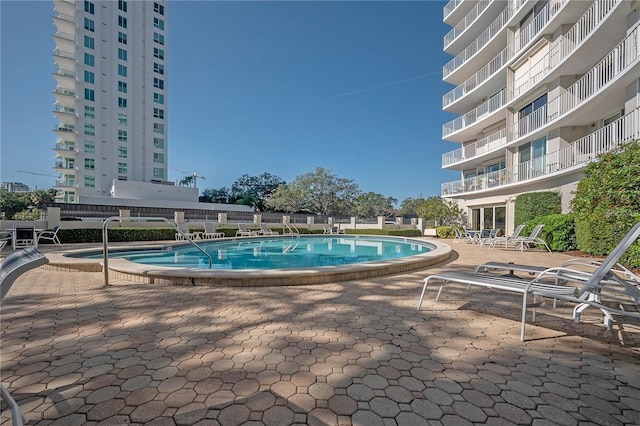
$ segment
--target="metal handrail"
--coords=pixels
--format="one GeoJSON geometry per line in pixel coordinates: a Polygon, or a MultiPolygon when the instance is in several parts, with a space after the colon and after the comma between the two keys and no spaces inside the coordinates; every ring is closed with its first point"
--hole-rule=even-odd
{"type": "Polygon", "coordinates": [[[163,217],[129,217],[113,216],[106,219],[103,224],[103,267],[104,271],[105,285],[109,285],[108,268],[108,234],[107,226],[109,222],[116,220],[122,222],[123,220],[132,221],[144,221],[149,220],[158,221],[162,221],[167,223],[186,240],[187,240],[192,244],[208,258],[209,264],[209,269],[211,269],[213,261],[211,255],[209,254],[196,243],[176,225],[168,219],[163,217]]]}

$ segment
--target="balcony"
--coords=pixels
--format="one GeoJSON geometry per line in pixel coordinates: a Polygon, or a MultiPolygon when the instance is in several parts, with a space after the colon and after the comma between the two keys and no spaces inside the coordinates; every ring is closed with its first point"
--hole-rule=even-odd
{"type": "Polygon", "coordinates": [[[77,188],[77,186],[75,182],[75,179],[59,179],[54,182],[54,187],[59,188],[77,188]]]}
{"type": "Polygon", "coordinates": [[[62,141],[55,143],[53,150],[65,154],[69,154],[69,153],[73,154],[77,152],[76,148],[75,147],[75,143],[71,141],[62,141]]]}
{"type": "Polygon", "coordinates": [[[511,131],[511,140],[519,139],[543,127],[548,123],[564,116],[579,106],[585,103],[618,78],[634,67],[638,68],[640,56],[640,27],[636,27],[632,32],[593,68],[555,98],[550,100],[545,107],[539,109],[528,116],[513,123],[511,131]]]}
{"type": "Polygon", "coordinates": [[[458,197],[463,194],[467,194],[499,188],[506,186],[526,183],[537,180],[580,169],[601,154],[609,152],[623,144],[640,139],[640,107],[610,124],[558,150],[532,160],[483,175],[441,184],[442,197],[458,197]]]}
{"type": "MultiPolygon", "coordinates": [[[[602,22],[606,21],[618,5],[622,4],[622,0],[599,0],[594,3],[567,33],[561,36],[553,45],[548,53],[536,63],[531,66],[528,72],[516,80],[513,85],[513,97],[514,99],[527,92],[558,67],[582,45],[594,32],[602,22]]],[[[576,74],[578,70],[572,69],[566,72],[567,75],[576,74]]],[[[586,59],[581,58],[574,61],[576,64],[583,63],[586,59]]],[[[585,52],[585,55],[595,56],[595,52],[585,52]]],[[[609,37],[612,35],[610,29],[607,33],[609,37]]],[[[612,25],[616,25],[615,21],[612,25]]]]}
{"type": "Polygon", "coordinates": [[[470,26],[486,9],[493,0],[479,0],[467,15],[445,35],[444,40],[444,50],[470,26]]]}
{"type": "Polygon", "coordinates": [[[55,169],[68,172],[70,170],[76,170],[75,163],[73,162],[72,162],[59,161],[55,162],[54,167],[55,169]]]}
{"type": "Polygon", "coordinates": [[[75,133],[75,126],[69,125],[59,124],[61,125],[57,125],[54,129],[54,131],[58,132],[69,133],[75,133]]]}
{"type": "MultiPolygon", "coordinates": [[[[464,129],[467,129],[474,124],[478,123],[503,107],[507,101],[507,91],[505,87],[499,92],[490,98],[485,102],[476,108],[453,120],[443,126],[443,138],[446,139],[453,134],[459,132],[464,129]]],[[[450,138],[449,140],[454,140],[450,138]]]]}
{"type": "Polygon", "coordinates": [[[501,130],[475,142],[450,152],[443,154],[442,159],[442,167],[445,168],[448,166],[463,162],[464,161],[477,158],[482,155],[496,150],[506,145],[507,143],[507,129],[501,129],[501,130]]]}

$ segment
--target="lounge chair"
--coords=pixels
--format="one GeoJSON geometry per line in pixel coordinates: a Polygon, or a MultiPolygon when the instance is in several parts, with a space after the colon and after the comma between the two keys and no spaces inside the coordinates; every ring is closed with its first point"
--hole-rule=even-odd
{"type": "MultiPolygon", "coordinates": [[[[446,271],[426,277],[418,303],[418,310],[420,309],[428,284],[432,279],[447,282],[454,282],[523,294],[522,311],[521,340],[524,340],[527,308],[541,305],[541,298],[551,298],[579,303],[574,310],[574,319],[578,321],[583,310],[590,306],[598,307],[605,314],[605,323],[610,330],[613,322],[613,314],[627,316],[640,319],[640,290],[637,283],[620,278],[615,272],[615,268],[622,255],[640,237],[640,223],[637,223],[606,259],[600,263],[597,269],[591,273],[561,267],[545,269],[530,281],[517,278],[455,271],[446,271]],[[528,296],[533,296],[533,303],[527,304],[528,296]],[[571,283],[571,285],[560,284],[560,282],[571,283]],[[605,293],[607,301],[602,300],[605,293]]],[[[441,286],[436,298],[437,301],[444,286],[441,286]]]]}
{"type": "Polygon", "coordinates": [[[236,237],[241,236],[256,236],[258,232],[251,230],[248,229],[246,224],[240,223],[238,223],[238,229],[236,232],[236,237]]]}
{"type": "Polygon", "coordinates": [[[279,232],[269,229],[264,223],[260,223],[260,230],[257,231],[257,234],[260,235],[264,235],[264,236],[268,235],[272,236],[273,235],[279,235],[279,232]]]}
{"type": "Polygon", "coordinates": [[[467,237],[465,235],[459,228],[455,227],[454,227],[455,237],[454,235],[453,243],[458,243],[463,239],[467,237]]]}
{"type": "MultiPolygon", "coordinates": [[[[0,262],[0,301],[2,301],[18,277],[29,270],[48,263],[48,259],[33,247],[28,247],[23,250],[15,251],[10,254],[0,262]]],[[[11,396],[4,386],[0,383],[0,396],[5,402],[10,409],[13,425],[25,425],[27,421],[17,403],[11,396]]]]}
{"type": "Polygon", "coordinates": [[[32,246],[37,248],[37,239],[35,229],[32,227],[21,227],[16,229],[13,235],[13,249],[20,248],[30,247],[32,246]]]}
{"type": "Polygon", "coordinates": [[[201,233],[203,239],[209,239],[222,238],[226,235],[222,232],[216,232],[216,230],[213,223],[209,222],[204,222],[203,224],[204,228],[204,232],[201,233]]]}
{"type": "Polygon", "coordinates": [[[551,252],[551,250],[544,240],[538,237],[544,225],[540,224],[535,226],[535,227],[531,233],[528,237],[519,237],[512,240],[512,242],[520,251],[524,251],[525,246],[528,250],[532,246],[543,246],[547,251],[551,252]]]}
{"type": "Polygon", "coordinates": [[[479,242],[480,245],[491,245],[496,238],[497,238],[497,234],[499,230],[500,229],[493,229],[489,230],[484,230],[487,232],[483,232],[478,242],[479,242]]]}
{"type": "Polygon", "coordinates": [[[37,240],[38,244],[41,240],[51,241],[53,244],[60,245],[61,243],[57,235],[60,229],[60,226],[56,226],[53,228],[54,229],[41,231],[37,233],[37,240]]]}
{"type": "Polygon", "coordinates": [[[490,244],[490,248],[494,249],[496,245],[500,243],[500,244],[504,242],[506,249],[508,246],[508,244],[514,241],[521,236],[520,234],[525,225],[521,224],[516,227],[510,236],[503,235],[505,236],[496,237],[492,240],[490,244]]]}

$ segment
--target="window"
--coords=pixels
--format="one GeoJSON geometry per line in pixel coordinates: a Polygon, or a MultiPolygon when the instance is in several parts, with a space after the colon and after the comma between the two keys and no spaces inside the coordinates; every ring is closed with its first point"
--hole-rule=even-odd
{"type": "Polygon", "coordinates": [[[84,131],[85,135],[89,135],[94,136],[95,134],[95,128],[94,124],[85,123],[84,126],[84,131]]]}
{"type": "Polygon", "coordinates": [[[127,131],[125,130],[118,130],[118,140],[121,141],[127,141],[127,131]]]}
{"type": "Polygon", "coordinates": [[[84,11],[90,14],[94,14],[95,12],[95,8],[94,4],[88,1],[84,1],[84,11]]]}
{"type": "Polygon", "coordinates": [[[84,96],[85,100],[94,101],[95,101],[95,94],[94,90],[86,88],[85,89],[85,94],[84,96]]]}
{"type": "Polygon", "coordinates": [[[94,49],[95,47],[95,42],[94,38],[85,35],[84,38],[84,46],[90,49],[94,49]]]}
{"type": "Polygon", "coordinates": [[[546,93],[535,100],[531,103],[527,105],[519,110],[519,118],[522,118],[541,108],[547,104],[547,95],[546,93]]]}
{"type": "Polygon", "coordinates": [[[127,108],[127,100],[126,98],[118,97],[118,107],[121,108],[127,108]]]}
{"type": "Polygon", "coordinates": [[[159,93],[154,93],[154,94],[153,98],[155,103],[162,104],[164,104],[164,95],[159,93]]]}
{"type": "Polygon", "coordinates": [[[154,118],[164,119],[164,111],[163,109],[155,108],[154,109],[154,118]]]}
{"type": "Polygon", "coordinates": [[[92,72],[84,70],[84,81],[88,83],[93,84],[95,83],[95,74],[92,72]]]}
{"type": "Polygon", "coordinates": [[[537,128],[541,127],[546,122],[547,118],[546,108],[547,100],[547,95],[546,93],[529,104],[520,109],[518,113],[518,125],[517,130],[518,136],[524,135],[537,128]]]}
{"type": "Polygon", "coordinates": [[[127,168],[127,163],[122,162],[118,162],[118,174],[125,175],[127,174],[127,172],[128,166],[127,168]]]}
{"type": "Polygon", "coordinates": [[[118,91],[122,93],[127,93],[127,83],[122,81],[118,81],[118,91]]]}
{"type": "Polygon", "coordinates": [[[119,64],[118,65],[118,75],[121,76],[126,77],[127,75],[127,67],[123,65],[119,64]]]}
{"type": "Polygon", "coordinates": [[[93,55],[86,53],[84,53],[84,64],[90,66],[95,66],[95,58],[93,55]]]}
{"type": "Polygon", "coordinates": [[[518,178],[520,181],[533,178],[542,175],[545,170],[546,148],[546,137],[541,138],[525,144],[518,148],[518,178]]]}
{"type": "Polygon", "coordinates": [[[154,133],[158,133],[163,134],[164,132],[164,124],[160,123],[154,123],[153,125],[153,129],[154,133]]]}
{"type": "Polygon", "coordinates": [[[84,179],[84,186],[87,187],[95,187],[95,177],[93,176],[85,176],[84,179]]]}
{"type": "Polygon", "coordinates": [[[120,60],[127,61],[127,51],[123,49],[119,48],[118,51],[118,57],[120,60]]]}
{"type": "Polygon", "coordinates": [[[156,78],[154,76],[154,82],[153,84],[154,88],[163,89],[164,89],[164,82],[162,79],[156,78]]]}
{"type": "Polygon", "coordinates": [[[160,14],[160,15],[164,15],[164,6],[156,2],[154,2],[154,12],[156,12],[160,14]]]}
{"type": "Polygon", "coordinates": [[[95,24],[94,21],[88,18],[84,18],[84,28],[89,31],[94,32],[95,28],[95,24]]]}
{"type": "Polygon", "coordinates": [[[160,138],[154,138],[153,142],[153,146],[156,148],[163,149],[164,147],[164,139],[160,138]]]}
{"type": "Polygon", "coordinates": [[[127,27],[127,19],[124,17],[119,15],[118,18],[118,26],[119,26],[126,29],[127,27]]]}
{"type": "Polygon", "coordinates": [[[164,179],[164,169],[162,168],[155,168],[154,166],[153,171],[153,177],[157,179],[164,179]]]}
{"type": "Polygon", "coordinates": [[[90,158],[86,158],[84,161],[84,166],[85,170],[95,170],[95,159],[90,158]]]}
{"type": "Polygon", "coordinates": [[[118,42],[119,42],[126,45],[127,43],[127,36],[126,34],[122,32],[118,32],[118,42]]]}
{"type": "Polygon", "coordinates": [[[118,9],[124,12],[127,12],[127,2],[123,0],[119,0],[118,5],[118,9]]]}
{"type": "Polygon", "coordinates": [[[154,47],[154,57],[155,57],[159,59],[164,60],[164,51],[161,49],[154,47]]]}
{"type": "Polygon", "coordinates": [[[154,72],[158,73],[162,75],[164,74],[164,66],[161,64],[154,63],[154,72]]]}
{"type": "Polygon", "coordinates": [[[160,29],[160,30],[164,30],[164,21],[158,18],[154,17],[154,27],[160,29]]]}
{"type": "Polygon", "coordinates": [[[153,156],[153,162],[156,163],[164,163],[164,154],[162,153],[154,153],[153,156]]]}
{"type": "Polygon", "coordinates": [[[164,45],[164,35],[159,34],[154,32],[154,37],[153,35],[154,42],[155,42],[161,45],[164,45]]]}
{"type": "Polygon", "coordinates": [[[122,113],[118,113],[118,123],[121,125],[127,125],[127,115],[122,113]]]}
{"type": "Polygon", "coordinates": [[[84,145],[84,151],[87,153],[95,153],[95,143],[96,142],[92,141],[85,140],[84,145]]]}
{"type": "Polygon", "coordinates": [[[84,117],[89,118],[95,118],[95,108],[91,106],[84,106],[84,117]]]}
{"type": "Polygon", "coordinates": [[[125,147],[119,146],[118,149],[118,157],[123,158],[127,158],[127,148],[125,147]]]}

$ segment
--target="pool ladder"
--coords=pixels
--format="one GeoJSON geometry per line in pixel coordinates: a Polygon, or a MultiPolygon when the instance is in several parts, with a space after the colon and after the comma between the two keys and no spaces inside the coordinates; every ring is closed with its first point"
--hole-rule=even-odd
{"type": "Polygon", "coordinates": [[[193,245],[208,258],[208,266],[211,270],[213,261],[211,255],[209,254],[178,227],[178,226],[168,219],[164,217],[129,217],[113,216],[106,219],[103,224],[103,266],[105,285],[109,285],[108,266],[108,224],[113,221],[117,221],[121,222],[126,221],[136,222],[149,221],[157,222],[160,221],[168,224],[187,241],[188,241],[193,245]]]}

